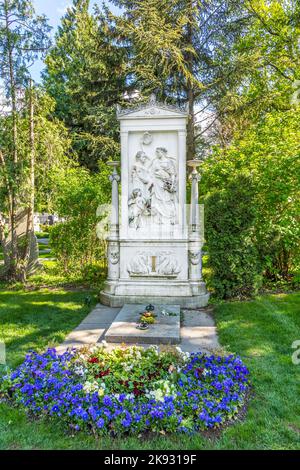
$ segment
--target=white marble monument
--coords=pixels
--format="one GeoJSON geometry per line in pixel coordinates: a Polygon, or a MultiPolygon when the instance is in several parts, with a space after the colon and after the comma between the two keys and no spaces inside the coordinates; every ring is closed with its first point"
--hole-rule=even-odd
{"type": "Polygon", "coordinates": [[[170,304],[193,308],[206,306],[209,296],[202,278],[201,259],[202,240],[198,201],[198,183],[197,162],[193,164],[192,181],[192,198],[190,208],[186,204],[186,127],[187,113],[175,107],[158,103],[153,95],[148,104],[132,109],[117,109],[121,127],[121,202],[119,210],[118,184],[120,180],[117,170],[117,162],[109,163],[114,168],[111,176],[112,188],[112,210],[108,246],[108,277],[100,296],[102,303],[112,306],[122,306],[129,303],[141,304],[146,303],[170,304]]]}

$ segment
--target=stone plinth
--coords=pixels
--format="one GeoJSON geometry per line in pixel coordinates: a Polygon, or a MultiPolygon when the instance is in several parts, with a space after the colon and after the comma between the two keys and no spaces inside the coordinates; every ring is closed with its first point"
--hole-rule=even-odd
{"type": "Polygon", "coordinates": [[[157,316],[155,323],[149,326],[149,329],[145,330],[140,330],[136,328],[138,322],[140,317],[139,313],[144,311],[146,304],[126,304],[121,310],[106,333],[105,340],[110,343],[121,343],[130,344],[134,343],[153,344],[178,344],[180,341],[180,305],[156,305],[154,311],[157,316]],[[169,312],[176,313],[176,316],[164,316],[161,314],[162,310],[169,312]]]}

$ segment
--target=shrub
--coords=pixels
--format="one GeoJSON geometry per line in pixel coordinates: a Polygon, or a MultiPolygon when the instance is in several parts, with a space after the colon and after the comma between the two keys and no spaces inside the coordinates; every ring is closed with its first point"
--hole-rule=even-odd
{"type": "Polygon", "coordinates": [[[245,177],[240,177],[235,181],[230,183],[225,189],[213,192],[205,201],[205,227],[207,243],[209,254],[208,265],[212,270],[211,286],[214,290],[217,296],[221,298],[240,297],[252,295],[256,292],[261,283],[259,256],[255,245],[254,234],[255,211],[251,181],[245,177]]]}
{"type": "Polygon", "coordinates": [[[206,215],[206,228],[211,264],[215,269],[213,283],[221,298],[246,292],[254,292],[260,281],[256,282],[256,272],[264,276],[264,282],[285,280],[293,285],[300,266],[300,247],[299,243],[300,231],[299,217],[300,211],[299,183],[300,167],[300,116],[299,107],[294,109],[270,113],[242,134],[236,136],[227,148],[216,147],[208,158],[204,162],[201,189],[207,200],[206,215]],[[236,227],[233,217],[238,217],[236,227]],[[234,277],[233,284],[230,276],[234,277]]]}
{"type": "Polygon", "coordinates": [[[108,169],[103,166],[99,174],[91,174],[86,170],[81,168],[71,169],[67,178],[60,182],[61,187],[56,203],[56,210],[59,215],[64,218],[64,222],[59,223],[52,227],[50,234],[50,241],[53,252],[57,258],[59,264],[65,274],[79,272],[87,281],[96,280],[104,274],[106,246],[105,241],[99,239],[96,232],[96,228],[99,221],[97,214],[97,210],[100,205],[109,202],[110,194],[110,183],[108,179],[108,169]]]}

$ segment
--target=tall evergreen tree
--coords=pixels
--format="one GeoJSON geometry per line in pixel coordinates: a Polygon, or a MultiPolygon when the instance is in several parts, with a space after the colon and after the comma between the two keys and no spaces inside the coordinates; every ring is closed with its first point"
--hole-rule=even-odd
{"type": "Polygon", "coordinates": [[[124,13],[115,19],[117,26],[126,41],[130,41],[132,49],[130,66],[132,74],[135,78],[137,86],[146,94],[155,90],[161,98],[166,98],[180,103],[187,102],[189,113],[187,140],[187,153],[188,159],[193,158],[197,152],[197,148],[201,142],[203,132],[214,123],[210,122],[200,128],[199,121],[199,115],[203,120],[203,111],[209,108],[212,113],[215,109],[216,88],[220,91],[223,81],[228,81],[233,70],[224,67],[226,61],[237,37],[242,34],[249,20],[243,6],[244,1],[228,0],[161,0],[112,0],[117,5],[123,8],[124,13]]]}
{"type": "Polygon", "coordinates": [[[34,160],[33,141],[34,137],[33,118],[32,120],[33,107],[31,102],[29,113],[31,117],[29,120],[31,128],[27,155],[30,161],[30,169],[27,174],[21,150],[25,144],[19,137],[20,104],[23,105],[24,90],[28,85],[30,78],[29,67],[38,55],[47,49],[49,45],[48,34],[49,29],[45,16],[36,16],[31,2],[23,0],[0,0],[0,77],[3,83],[7,102],[5,117],[1,118],[0,161],[1,186],[0,209],[0,240],[5,256],[5,263],[6,275],[12,278],[24,279],[28,265],[28,246],[31,242],[33,230],[34,181],[32,164],[34,160]],[[25,226],[25,236],[20,240],[19,227],[23,222],[25,226]],[[5,220],[8,216],[8,233],[7,235],[5,220]],[[29,191],[25,191],[25,186],[29,186],[29,191]]]}
{"type": "Polygon", "coordinates": [[[73,0],[72,6],[68,8],[56,35],[54,45],[46,60],[46,71],[44,75],[44,83],[49,93],[56,101],[55,115],[71,130],[73,150],[78,154],[80,163],[92,170],[98,169],[98,159],[105,160],[110,157],[115,157],[119,154],[118,129],[115,112],[115,105],[122,101],[123,94],[125,87],[125,50],[118,45],[105,9],[92,15],[89,11],[90,0],[73,0]]]}

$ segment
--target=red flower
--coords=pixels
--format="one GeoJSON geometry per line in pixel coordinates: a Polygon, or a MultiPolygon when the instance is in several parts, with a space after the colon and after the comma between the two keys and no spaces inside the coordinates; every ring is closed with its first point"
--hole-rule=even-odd
{"type": "Polygon", "coordinates": [[[204,370],[203,368],[196,368],[195,371],[198,377],[199,377],[203,374],[204,370]]]}
{"type": "Polygon", "coordinates": [[[92,357],[88,359],[88,362],[93,364],[98,363],[100,362],[98,358],[96,357],[92,357]]]}
{"type": "Polygon", "coordinates": [[[119,381],[120,385],[124,385],[124,386],[128,387],[129,383],[129,381],[127,380],[123,381],[125,380],[121,380],[119,381]]]}
{"type": "Polygon", "coordinates": [[[153,373],[148,373],[148,379],[150,379],[151,381],[151,379],[156,377],[158,374],[159,373],[155,372],[153,373]]]}
{"type": "Polygon", "coordinates": [[[100,371],[97,375],[96,373],[95,378],[101,378],[108,375],[110,373],[110,369],[108,369],[104,371],[100,371]]]}

